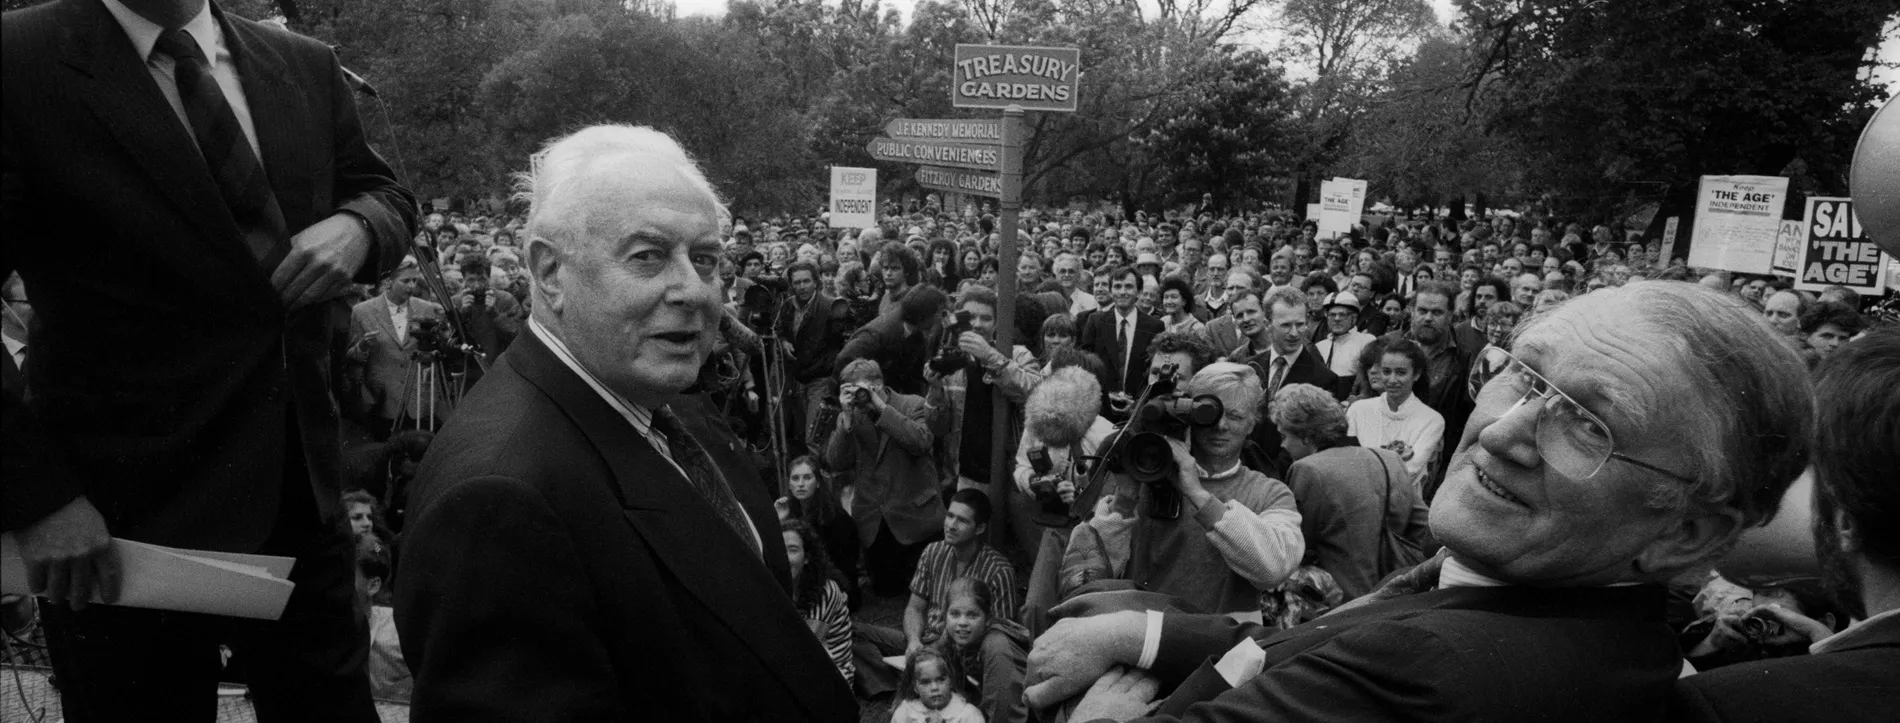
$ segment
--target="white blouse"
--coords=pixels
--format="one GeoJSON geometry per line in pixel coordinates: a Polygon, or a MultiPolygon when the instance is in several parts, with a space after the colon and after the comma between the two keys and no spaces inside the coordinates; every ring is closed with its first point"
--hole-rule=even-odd
{"type": "Polygon", "coordinates": [[[1422,480],[1431,463],[1440,452],[1445,426],[1444,417],[1413,394],[1396,411],[1392,411],[1384,395],[1360,400],[1348,409],[1348,434],[1357,438],[1363,447],[1379,448],[1394,440],[1403,441],[1414,453],[1404,464],[1416,483],[1422,480]]]}

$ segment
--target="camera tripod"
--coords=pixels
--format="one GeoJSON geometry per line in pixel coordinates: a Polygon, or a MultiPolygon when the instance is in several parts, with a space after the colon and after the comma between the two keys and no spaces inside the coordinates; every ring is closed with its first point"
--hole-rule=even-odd
{"type": "Polygon", "coordinates": [[[447,415],[456,407],[465,392],[466,372],[447,372],[441,354],[433,351],[416,351],[411,353],[408,367],[405,373],[401,404],[393,420],[399,425],[406,419],[414,420],[414,429],[434,430],[438,428],[438,418],[447,415]]]}

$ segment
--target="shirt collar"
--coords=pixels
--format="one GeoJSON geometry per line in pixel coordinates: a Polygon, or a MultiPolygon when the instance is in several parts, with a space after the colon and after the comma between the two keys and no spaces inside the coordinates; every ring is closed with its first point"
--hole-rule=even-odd
{"type": "Polygon", "coordinates": [[[1900,608],[1895,608],[1872,616],[1851,626],[1844,630],[1814,643],[1810,647],[1810,654],[1823,654],[1850,644],[1857,638],[1863,636],[1870,625],[1878,621],[1890,621],[1900,617],[1900,608]]]}
{"type": "Polygon", "coordinates": [[[1504,587],[1507,583],[1478,573],[1454,557],[1447,557],[1443,563],[1439,578],[1439,588],[1462,587],[1504,587]]]}
{"type": "MultiPolygon", "coordinates": [[[[142,60],[149,62],[159,36],[165,31],[163,27],[138,14],[117,0],[103,0],[106,7],[124,29],[142,60]]],[[[193,37],[207,57],[215,63],[218,58],[218,52],[223,50],[223,41],[221,29],[210,11],[210,4],[208,0],[201,5],[197,14],[184,25],[184,29],[193,37]]]]}
{"type": "Polygon", "coordinates": [[[562,340],[550,332],[534,318],[530,317],[529,328],[554,354],[564,364],[578,375],[599,395],[626,418],[641,435],[651,437],[652,412],[641,405],[635,404],[608,388],[594,375],[581,365],[571,353],[562,340]]]}
{"type": "Polygon", "coordinates": [[[1226,479],[1239,473],[1243,465],[1238,458],[1230,467],[1223,471],[1217,472],[1210,472],[1205,467],[1201,467],[1197,464],[1200,475],[1200,479],[1204,481],[1216,481],[1226,479]]]}

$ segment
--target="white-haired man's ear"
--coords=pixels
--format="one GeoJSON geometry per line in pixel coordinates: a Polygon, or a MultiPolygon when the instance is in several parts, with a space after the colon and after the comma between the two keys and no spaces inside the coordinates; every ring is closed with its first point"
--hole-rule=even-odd
{"type": "Polygon", "coordinates": [[[537,235],[529,240],[526,248],[528,259],[527,268],[533,280],[533,293],[543,301],[535,306],[558,316],[563,309],[564,297],[561,273],[566,265],[566,254],[554,243],[537,235]]]}

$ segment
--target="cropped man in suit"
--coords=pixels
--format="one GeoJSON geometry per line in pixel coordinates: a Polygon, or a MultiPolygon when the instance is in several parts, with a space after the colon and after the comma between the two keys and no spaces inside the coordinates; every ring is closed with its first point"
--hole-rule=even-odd
{"type": "MultiPolygon", "coordinates": [[[[1824,583],[1861,622],[1815,642],[1809,655],[1740,663],[1679,679],[1670,702],[1670,720],[1714,723],[1828,721],[1872,721],[1892,717],[1900,694],[1900,596],[1900,530],[1893,513],[1900,508],[1900,485],[1894,484],[1892,471],[1900,465],[1900,399],[1892,392],[1900,383],[1900,331],[1879,328],[1839,349],[1816,369],[1813,530],[1824,583]]],[[[1816,625],[1811,619],[1790,620],[1788,611],[1768,607],[1754,612],[1784,625],[1816,625]]],[[[1828,634],[1825,625],[1810,634],[1828,634]]]]}
{"type": "Polygon", "coordinates": [[[436,438],[416,478],[397,586],[397,625],[414,679],[414,720],[849,720],[858,715],[851,693],[790,601],[789,567],[770,498],[763,488],[731,479],[712,456],[729,448],[728,440],[696,438],[687,401],[682,398],[710,353],[722,314],[718,278],[721,227],[729,216],[699,169],[670,137],[648,128],[597,125],[556,141],[535,157],[526,247],[534,294],[529,325],[436,438]]]}
{"type": "Polygon", "coordinates": [[[1150,341],[1165,329],[1165,324],[1158,318],[1140,311],[1135,304],[1142,280],[1131,265],[1109,271],[1112,306],[1089,316],[1079,335],[1078,348],[1094,353],[1107,365],[1111,378],[1120,381],[1119,387],[1108,391],[1120,391],[1132,397],[1139,395],[1145,386],[1147,372],[1144,362],[1150,357],[1147,348],[1150,341]]]}
{"type": "Polygon", "coordinates": [[[1251,291],[1257,294],[1262,287],[1263,279],[1257,271],[1249,266],[1237,267],[1224,275],[1223,293],[1225,312],[1206,321],[1206,326],[1202,334],[1218,355],[1223,355],[1245,342],[1257,330],[1244,328],[1240,315],[1236,313],[1233,304],[1243,293],[1251,291]]]}
{"type": "Polygon", "coordinates": [[[815,452],[823,442],[812,429],[829,394],[834,365],[848,331],[849,311],[847,302],[825,293],[820,287],[817,266],[800,260],[790,265],[786,271],[791,293],[782,304],[775,320],[775,327],[788,367],[788,375],[802,403],[797,404],[799,437],[815,452]]]}
{"type": "MultiPolygon", "coordinates": [[[[1244,361],[1259,374],[1267,400],[1288,384],[1310,384],[1343,399],[1339,379],[1307,342],[1308,313],[1306,296],[1290,286],[1269,291],[1264,299],[1245,294],[1239,305],[1259,303],[1266,307],[1267,319],[1247,345],[1231,354],[1231,358],[1244,361]]],[[[1258,424],[1250,438],[1268,457],[1277,457],[1281,447],[1281,436],[1274,424],[1258,424]]],[[[1269,407],[1262,414],[1272,413],[1269,407]]]]}
{"type": "Polygon", "coordinates": [[[367,622],[353,607],[354,549],[341,519],[339,423],[329,378],[332,321],[352,280],[371,284],[401,257],[413,234],[415,201],[366,142],[351,92],[330,47],[229,14],[203,0],[60,0],[4,16],[4,158],[0,200],[9,234],[0,273],[18,272],[33,290],[41,326],[32,333],[27,398],[5,395],[5,477],[0,528],[17,533],[32,587],[55,603],[43,608],[67,720],[211,720],[220,641],[250,660],[252,694],[264,720],[375,720],[365,676],[367,622]],[[111,601],[120,575],[111,537],[178,547],[295,557],[295,589],[280,620],[264,622],[85,604],[96,594],[111,601]],[[84,238],[74,239],[74,219],[84,219],[84,238]]]}
{"type": "MultiPolygon", "coordinates": [[[[378,441],[385,441],[395,428],[407,421],[446,416],[448,411],[445,398],[439,391],[447,379],[433,384],[425,373],[420,382],[430,384],[432,390],[418,398],[416,370],[411,368],[419,343],[414,332],[428,321],[443,322],[441,305],[414,296],[420,273],[412,262],[406,262],[392,275],[386,293],[359,303],[350,311],[349,352],[352,359],[365,365],[364,388],[373,415],[371,432],[378,441]]],[[[436,426],[431,419],[427,427],[432,429],[436,426]]]]}
{"type": "Polygon", "coordinates": [[[1729,550],[1743,528],[1766,521],[1808,461],[1813,393],[1785,380],[1802,375],[1803,364],[1744,303],[1688,284],[1636,284],[1582,297],[1532,320],[1517,343],[1518,363],[1479,381],[1479,406],[1430,515],[1430,527],[1447,552],[1363,599],[1310,623],[1280,633],[1217,616],[1132,611],[1061,620],[1038,640],[1029,660],[1030,704],[1044,705],[1089,688],[1070,718],[1077,720],[1128,720],[1148,712],[1159,685],[1180,682],[1153,720],[1207,721],[1657,720],[1681,668],[1681,651],[1665,618],[1667,582],[1729,550]],[[1687,397],[1673,393],[1706,373],[1726,380],[1722,389],[1687,397]],[[1627,347],[1661,351],[1636,359],[1616,352],[1627,347]],[[1545,414],[1551,403],[1582,411],[1576,414],[1545,414]],[[1594,401],[1604,397],[1630,401],[1614,406],[1594,401]]]}

